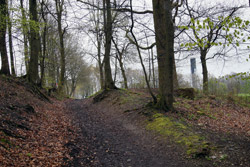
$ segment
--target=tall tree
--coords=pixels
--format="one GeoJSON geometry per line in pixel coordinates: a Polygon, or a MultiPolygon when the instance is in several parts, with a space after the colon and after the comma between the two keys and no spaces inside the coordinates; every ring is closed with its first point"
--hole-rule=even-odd
{"type": "Polygon", "coordinates": [[[124,43],[122,48],[121,51],[119,50],[117,42],[116,43],[112,37],[112,41],[115,47],[118,54],[116,56],[117,61],[118,59],[119,64],[122,74],[125,89],[128,89],[127,79],[125,70],[123,62],[123,58],[124,54],[127,50],[127,49],[130,44],[131,43],[124,43]]]}
{"type": "Polygon", "coordinates": [[[47,33],[48,25],[47,27],[48,22],[47,17],[48,12],[46,11],[45,2],[46,4],[45,0],[42,0],[41,5],[41,13],[42,19],[44,23],[44,26],[42,32],[42,50],[40,56],[41,54],[40,61],[40,65],[41,77],[40,86],[43,86],[44,82],[45,70],[45,60],[47,52],[47,33]]]}
{"type": "MultiPolygon", "coordinates": [[[[104,89],[104,77],[103,66],[103,62],[101,54],[103,37],[103,27],[101,25],[101,18],[102,16],[100,14],[100,2],[97,2],[97,9],[96,9],[93,7],[90,9],[88,9],[92,11],[91,20],[93,21],[94,27],[91,32],[94,32],[96,40],[94,43],[97,42],[95,45],[97,49],[97,58],[96,58],[98,63],[100,76],[100,81],[101,89],[104,89]],[[95,10],[93,10],[94,8],[95,10]]],[[[89,34],[89,31],[88,32],[89,34]]]]}
{"type": "Polygon", "coordinates": [[[143,71],[145,78],[145,79],[147,86],[149,92],[153,100],[154,104],[158,103],[157,102],[157,99],[152,90],[149,82],[148,77],[145,66],[144,65],[140,49],[138,42],[133,32],[134,24],[133,13],[132,0],[130,0],[131,17],[132,24],[131,25],[130,32],[133,38],[137,51],[139,56],[140,62],[142,66],[143,71]]]}
{"type": "Polygon", "coordinates": [[[11,65],[11,72],[14,77],[16,74],[15,72],[14,61],[13,45],[12,36],[12,22],[10,14],[11,12],[10,8],[12,4],[12,0],[10,0],[10,5],[9,5],[7,17],[8,17],[8,32],[9,42],[9,46],[11,65]]]}
{"type": "Polygon", "coordinates": [[[29,60],[28,47],[28,31],[27,20],[24,7],[23,0],[20,0],[20,4],[22,17],[22,31],[23,35],[24,47],[24,56],[26,71],[28,73],[29,60]]]}
{"type": "Polygon", "coordinates": [[[30,18],[31,22],[30,23],[30,59],[28,73],[28,78],[31,83],[37,84],[39,83],[38,64],[40,48],[39,31],[38,19],[37,8],[37,1],[35,0],[29,0],[29,4],[30,18]]]}
{"type": "Polygon", "coordinates": [[[110,52],[111,48],[112,32],[112,17],[111,8],[111,4],[110,0],[103,0],[103,10],[104,22],[105,40],[105,48],[104,63],[105,81],[104,89],[115,89],[116,87],[112,78],[112,75],[110,63],[110,52]]]}
{"type": "Polygon", "coordinates": [[[59,82],[59,92],[62,93],[63,93],[63,91],[65,80],[65,56],[64,39],[64,35],[66,31],[66,28],[63,29],[62,26],[62,20],[63,14],[62,16],[64,9],[64,0],[55,0],[56,6],[56,18],[58,26],[58,30],[60,45],[60,56],[61,54],[60,64],[61,68],[59,82]]]}
{"type": "Polygon", "coordinates": [[[6,42],[6,38],[7,20],[8,9],[7,4],[7,0],[1,0],[0,3],[0,24],[1,22],[0,29],[0,48],[1,60],[2,60],[0,73],[7,75],[10,75],[9,65],[7,51],[6,42]]]}
{"type": "Polygon", "coordinates": [[[168,110],[173,110],[173,74],[174,52],[174,27],[172,17],[172,5],[171,0],[153,0],[153,10],[155,30],[156,35],[157,57],[158,62],[159,82],[159,92],[160,98],[158,102],[157,101],[157,106],[165,110],[170,111],[168,110]]]}
{"type": "MultiPolygon", "coordinates": [[[[211,49],[211,48],[215,46],[219,46],[223,43],[229,41],[226,36],[229,36],[229,28],[233,26],[229,25],[225,24],[231,22],[230,20],[241,7],[236,7],[225,9],[221,6],[222,10],[218,10],[218,5],[212,7],[207,9],[203,9],[201,12],[200,9],[194,9],[189,6],[188,1],[186,1],[186,5],[189,17],[190,17],[191,27],[190,25],[193,35],[194,36],[192,36],[188,34],[188,36],[192,42],[190,44],[196,43],[193,45],[196,46],[198,51],[200,52],[200,58],[202,66],[203,84],[203,92],[208,95],[208,70],[207,65],[208,53],[211,49]],[[199,18],[203,18],[203,21],[200,21],[199,18]]],[[[233,23],[229,23],[231,24],[233,25],[233,23]]],[[[229,42],[230,44],[233,42],[229,42]]],[[[225,50],[225,46],[224,49],[222,50],[225,50]]]]}

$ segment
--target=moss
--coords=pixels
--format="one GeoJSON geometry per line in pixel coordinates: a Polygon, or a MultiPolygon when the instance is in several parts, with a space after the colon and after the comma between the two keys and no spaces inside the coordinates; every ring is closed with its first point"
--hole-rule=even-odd
{"type": "Polygon", "coordinates": [[[163,135],[168,137],[177,143],[178,143],[185,146],[186,148],[186,153],[191,156],[204,156],[208,154],[210,149],[209,147],[209,143],[205,140],[205,137],[199,135],[194,133],[191,128],[179,121],[177,121],[158,113],[152,116],[153,120],[154,121],[148,122],[147,129],[155,131],[163,135]]]}
{"type": "Polygon", "coordinates": [[[120,105],[124,104],[128,104],[131,105],[137,103],[141,103],[140,98],[138,94],[130,91],[128,90],[119,90],[121,94],[122,92],[122,96],[120,96],[119,103],[120,105]]]}
{"type": "Polygon", "coordinates": [[[33,155],[30,153],[25,154],[29,157],[31,157],[33,155]]]}
{"type": "Polygon", "coordinates": [[[2,143],[11,145],[11,142],[9,140],[5,139],[0,139],[0,143],[1,141],[2,143]]]}
{"type": "Polygon", "coordinates": [[[87,97],[87,98],[91,98],[94,97],[103,92],[102,88],[101,90],[100,90],[97,92],[87,97]]]}

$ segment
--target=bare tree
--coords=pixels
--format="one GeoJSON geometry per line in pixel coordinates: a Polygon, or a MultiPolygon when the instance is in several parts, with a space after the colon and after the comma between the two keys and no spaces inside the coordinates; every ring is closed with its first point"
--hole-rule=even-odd
{"type": "Polygon", "coordinates": [[[7,51],[6,42],[6,38],[7,20],[7,15],[8,11],[7,4],[7,0],[4,0],[0,1],[0,24],[1,22],[0,29],[0,49],[1,59],[2,61],[0,73],[7,75],[10,75],[9,65],[7,51]]]}
{"type": "Polygon", "coordinates": [[[13,76],[17,75],[15,73],[14,58],[13,48],[12,33],[12,22],[11,18],[12,19],[10,14],[11,12],[10,8],[12,4],[12,0],[10,0],[10,4],[9,5],[7,17],[8,17],[8,28],[9,44],[10,57],[11,63],[11,72],[13,76]]]}
{"type": "MultiPolygon", "coordinates": [[[[136,38],[133,32],[134,25],[133,12],[131,12],[131,19],[132,23],[130,28],[130,32],[132,36],[135,43],[140,60],[143,70],[145,76],[145,80],[147,85],[147,87],[151,96],[153,99],[153,103],[155,104],[157,103],[157,99],[153,92],[152,91],[148,78],[148,77],[145,66],[144,65],[142,57],[140,50],[140,48],[136,38]]],[[[133,11],[132,2],[132,0],[130,0],[130,5],[131,11],[133,11]]]]}
{"type": "Polygon", "coordinates": [[[41,14],[42,20],[44,24],[41,34],[42,34],[41,37],[42,44],[40,60],[40,67],[41,77],[40,86],[43,86],[44,85],[45,69],[45,60],[47,52],[47,37],[48,21],[48,12],[47,12],[45,4],[48,3],[44,0],[42,0],[40,4],[41,6],[41,14]]]}
{"type": "MultiPolygon", "coordinates": [[[[159,92],[160,98],[157,104],[159,108],[161,108],[167,111],[172,110],[173,110],[173,79],[174,50],[174,27],[172,13],[173,5],[171,0],[153,0],[154,21],[156,37],[157,55],[158,64],[159,78],[159,92]]],[[[179,5],[179,1],[177,1],[177,5],[174,5],[174,7],[178,7],[179,5]]]]}
{"type": "Polygon", "coordinates": [[[123,79],[123,81],[125,89],[128,89],[128,86],[126,74],[124,66],[123,57],[128,48],[130,44],[131,43],[126,43],[124,42],[122,46],[121,51],[119,48],[117,42],[115,42],[115,41],[112,37],[112,41],[118,54],[116,55],[116,59],[118,60],[122,75],[123,79]]]}
{"type": "Polygon", "coordinates": [[[103,0],[103,11],[104,23],[105,41],[105,48],[104,63],[105,81],[104,89],[115,89],[116,87],[112,78],[111,68],[110,63],[110,52],[111,48],[112,32],[112,23],[111,4],[110,0],[103,0]]]}
{"type": "Polygon", "coordinates": [[[35,0],[29,0],[29,4],[30,18],[32,24],[30,24],[30,58],[28,74],[28,78],[30,82],[34,84],[38,84],[39,83],[38,66],[39,53],[40,49],[39,30],[40,29],[38,23],[37,5],[37,1],[35,0]]]}
{"type": "Polygon", "coordinates": [[[54,16],[55,20],[56,18],[58,28],[58,32],[60,43],[60,73],[59,84],[59,88],[58,88],[60,93],[63,93],[63,91],[65,80],[65,55],[64,40],[64,36],[67,27],[63,28],[62,25],[62,19],[65,5],[65,1],[63,0],[55,0],[56,10],[56,17],[54,16]]]}
{"type": "Polygon", "coordinates": [[[29,53],[28,46],[28,29],[27,20],[24,7],[23,0],[20,0],[21,13],[22,17],[22,25],[21,23],[23,36],[24,50],[24,58],[26,70],[26,73],[28,73],[29,63],[29,55],[28,51],[29,53]]]}
{"type": "MultiPolygon", "coordinates": [[[[226,22],[230,20],[235,14],[241,7],[237,7],[229,8],[226,9],[221,6],[221,10],[218,11],[218,6],[214,6],[210,8],[206,8],[202,7],[198,10],[191,8],[188,3],[188,0],[186,0],[186,5],[191,24],[191,30],[193,34],[193,36],[192,36],[187,33],[186,33],[192,42],[190,43],[194,43],[193,42],[197,43],[197,50],[198,50],[200,54],[200,58],[202,66],[203,82],[203,91],[206,95],[208,92],[208,81],[207,56],[209,51],[212,47],[216,46],[218,41],[222,41],[220,43],[227,41],[227,31],[225,31],[225,27],[227,30],[228,28],[225,23],[226,22]],[[199,24],[199,18],[203,18],[204,19],[203,24],[208,24],[206,25],[204,30],[202,27],[204,26],[199,24]],[[224,20],[219,18],[223,16],[224,20]],[[202,28],[203,32],[199,30],[201,30],[202,28]]],[[[220,54],[215,54],[215,56],[220,54]]]]}

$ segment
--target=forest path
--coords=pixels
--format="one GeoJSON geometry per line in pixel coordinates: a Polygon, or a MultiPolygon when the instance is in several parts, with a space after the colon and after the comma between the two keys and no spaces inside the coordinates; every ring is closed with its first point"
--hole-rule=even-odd
{"type": "Polygon", "coordinates": [[[67,145],[71,148],[71,155],[74,159],[69,166],[81,167],[79,166],[106,167],[183,167],[191,167],[196,165],[181,157],[173,146],[169,145],[169,146],[161,144],[154,136],[149,134],[146,130],[137,125],[136,121],[132,121],[126,118],[126,116],[120,113],[101,105],[94,104],[88,99],[84,100],[71,100],[65,103],[72,114],[73,124],[79,127],[80,134],[77,140],[67,145]]]}

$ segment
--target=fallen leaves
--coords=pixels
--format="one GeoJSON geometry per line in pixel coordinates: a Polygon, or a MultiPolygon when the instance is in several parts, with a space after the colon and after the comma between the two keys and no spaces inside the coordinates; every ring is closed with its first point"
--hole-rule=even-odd
{"type": "Polygon", "coordinates": [[[0,155],[0,167],[19,166],[29,166],[33,167],[46,166],[50,167],[55,166],[62,166],[66,164],[65,157],[70,157],[68,148],[65,146],[69,141],[74,139],[74,131],[70,121],[70,118],[67,113],[67,108],[63,102],[52,99],[53,104],[51,104],[38,98],[36,94],[27,91],[25,87],[14,82],[10,83],[0,78],[0,130],[0,155]]]}
{"type": "Polygon", "coordinates": [[[190,100],[179,98],[177,98],[175,104],[177,111],[181,112],[183,117],[190,123],[199,125],[203,125],[205,127],[213,130],[222,132],[227,133],[240,134],[238,135],[250,136],[248,132],[250,131],[250,110],[248,107],[244,107],[228,101],[226,99],[218,100],[218,98],[213,99],[204,97],[200,99],[194,100],[190,100]]]}

